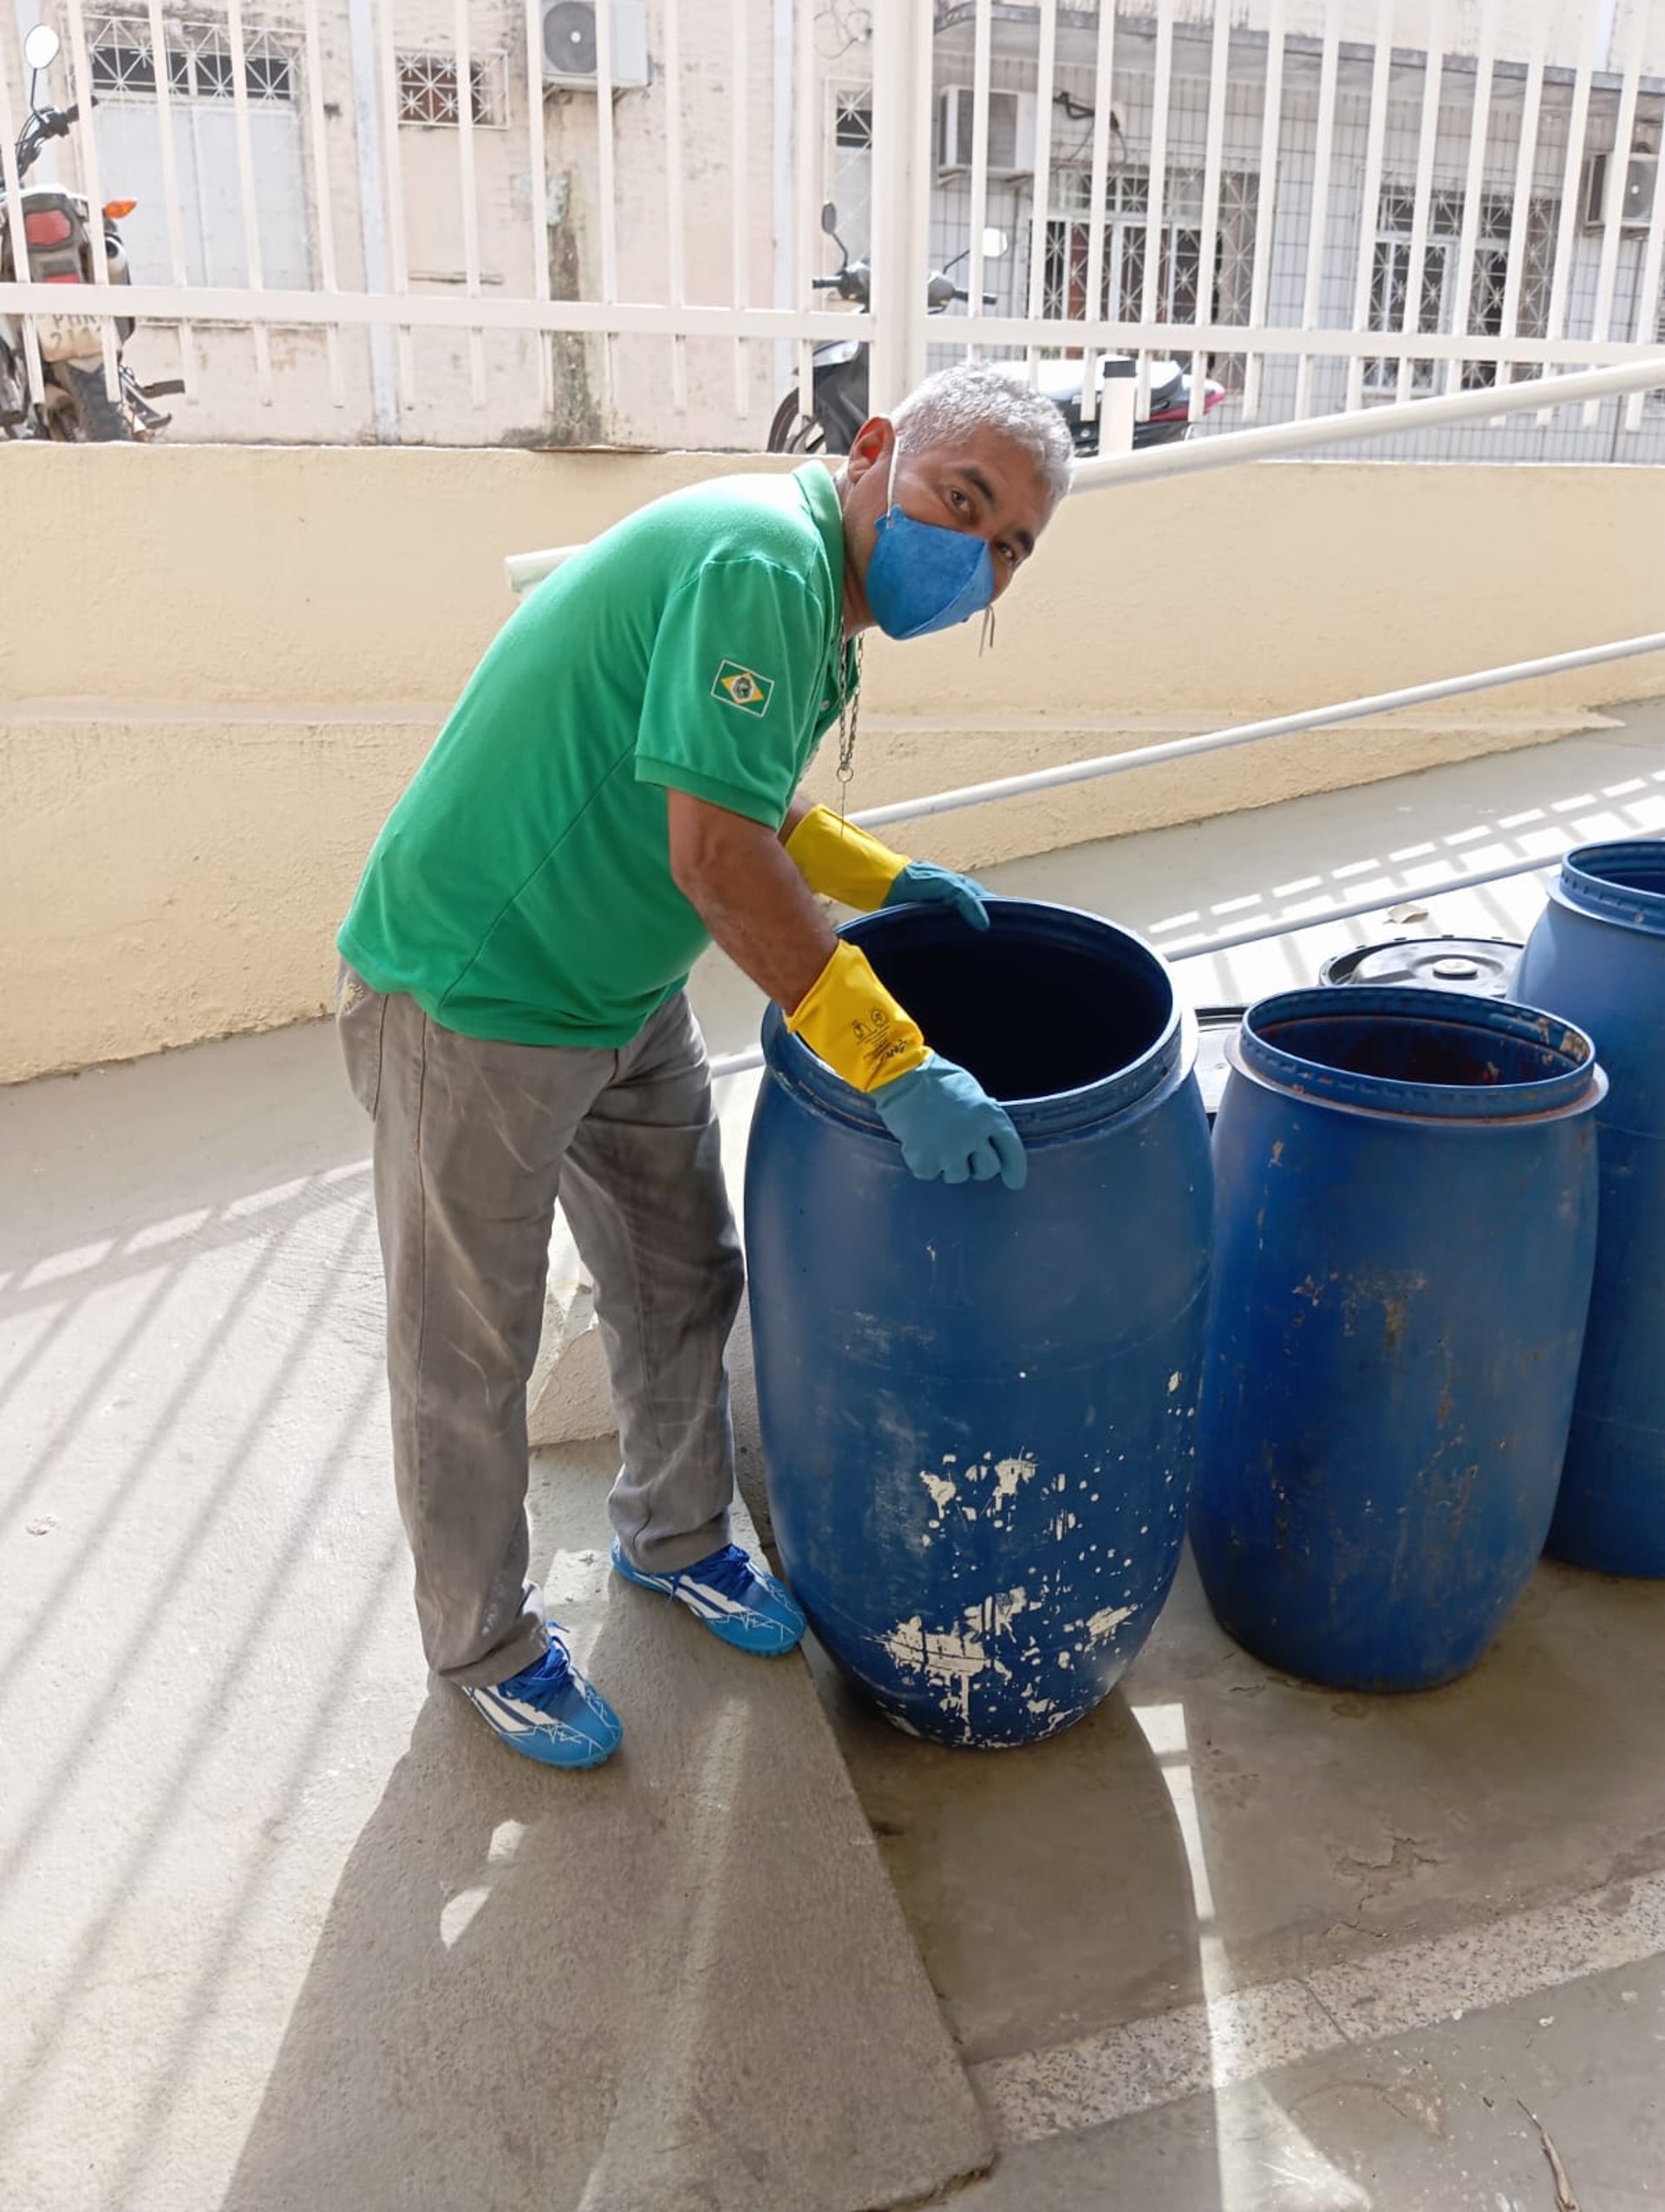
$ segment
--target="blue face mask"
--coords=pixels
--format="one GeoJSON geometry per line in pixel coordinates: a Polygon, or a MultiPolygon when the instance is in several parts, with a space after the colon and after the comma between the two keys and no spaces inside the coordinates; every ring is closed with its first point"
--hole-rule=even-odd
{"type": "Polygon", "coordinates": [[[954,626],[991,605],[996,578],[989,545],[975,534],[914,519],[893,503],[897,452],[893,446],[885,513],[879,519],[865,582],[868,606],[883,632],[896,640],[908,640],[954,626]]]}

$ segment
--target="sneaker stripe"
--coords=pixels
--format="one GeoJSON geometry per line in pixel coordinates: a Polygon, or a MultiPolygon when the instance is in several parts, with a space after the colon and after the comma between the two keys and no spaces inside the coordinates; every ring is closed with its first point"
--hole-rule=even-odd
{"type": "Polygon", "coordinates": [[[695,1582],[689,1576],[680,1577],[677,1594],[709,1616],[739,1617],[749,1613],[755,1608],[741,1601],[735,1600],[705,1584],[695,1582]]]}

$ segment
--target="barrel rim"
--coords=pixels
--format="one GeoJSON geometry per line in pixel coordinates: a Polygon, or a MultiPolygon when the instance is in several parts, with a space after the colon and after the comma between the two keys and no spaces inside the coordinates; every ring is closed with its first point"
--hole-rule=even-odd
{"type": "Polygon", "coordinates": [[[1490,1125],[1523,1120],[1598,1102],[1606,1091],[1592,1039],[1565,1017],[1518,1003],[1412,986],[1349,985],[1344,991],[1323,985],[1272,995],[1249,1007],[1235,1042],[1234,1064],[1289,1092],[1326,1104],[1388,1115],[1490,1125]],[[1304,1018],[1413,1021],[1502,1036],[1545,1047],[1571,1062],[1551,1075],[1528,1081],[1483,1086],[1416,1082],[1329,1067],[1271,1041],[1262,1029],[1304,1018]]]}
{"type": "MultiPolygon", "coordinates": [[[[1072,1090],[999,1101],[1025,1140],[1067,1133],[1143,1104],[1173,1080],[1188,1074],[1196,1053],[1196,1019],[1181,1005],[1171,971],[1159,952],[1138,933],[1086,910],[1049,902],[988,896],[986,903],[996,916],[1039,919],[1047,931],[1081,940],[1084,936],[1113,937],[1146,959],[1168,994],[1169,1011],[1160,1033],[1145,1052],[1105,1077],[1072,1090]]],[[[871,1097],[845,1082],[788,1029],[780,1006],[771,1003],[763,1016],[762,1047],[767,1068],[789,1089],[850,1125],[889,1138],[871,1097]]],[[[859,943],[881,931],[908,926],[909,916],[932,915],[932,909],[899,907],[859,917],[841,928],[839,935],[859,943]]]]}
{"type": "Polygon", "coordinates": [[[1645,862],[1658,871],[1662,885],[1665,886],[1665,838],[1642,838],[1588,845],[1573,849],[1563,857],[1559,877],[1551,888],[1551,897],[1576,910],[1652,935],[1665,935],[1665,888],[1656,892],[1616,882],[1604,871],[1645,862]]]}

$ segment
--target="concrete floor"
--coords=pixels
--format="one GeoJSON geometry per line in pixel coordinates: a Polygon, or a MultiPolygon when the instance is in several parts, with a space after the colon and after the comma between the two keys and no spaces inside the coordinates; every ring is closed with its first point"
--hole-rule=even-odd
{"type": "MultiPolygon", "coordinates": [[[[361,1122],[340,1084],[327,1031],[307,1028],[0,1093],[0,2202],[9,2212],[450,2212],[450,2207],[838,2212],[919,2198],[998,2157],[952,2201],[973,2212],[1557,2212],[1541,2120],[1585,2212],[1622,2212],[1665,2196],[1665,1792],[1657,1719],[1665,1687],[1665,1592],[1545,1567],[1496,1649],[1468,1680],[1414,1701],[1336,1698],[1270,1675],[1216,1631],[1188,1573],[1121,1694],[1054,1745],[984,1758],[913,1744],[865,1714],[821,1668],[748,1663],[601,1575],[605,1445],[541,1459],[533,1491],[534,1556],[630,1726],[625,1759],[591,1778],[539,1776],[491,1745],[457,1701],[426,1695],[386,1472],[377,1282],[361,1122]]],[[[1475,867],[1665,823],[1665,712],[1551,747],[993,871],[1000,886],[1107,910],[1164,944],[1368,895],[1399,903],[1453,856],[1475,867]]],[[[1253,996],[1381,930],[1345,924],[1180,969],[1198,1002],[1253,996]]],[[[1440,902],[1440,926],[1519,936],[1539,903],[1530,881],[1440,902]]],[[[755,995],[715,963],[695,987],[714,1050],[754,1035],[755,995]]],[[[724,1088],[728,1159],[738,1165],[751,1084],[724,1088]]]]}

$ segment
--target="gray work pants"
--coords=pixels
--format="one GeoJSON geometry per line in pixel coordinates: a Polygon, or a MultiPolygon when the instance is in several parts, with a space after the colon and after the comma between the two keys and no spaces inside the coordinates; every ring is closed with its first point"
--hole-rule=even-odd
{"type": "Polygon", "coordinates": [[[734,1463],[725,1348],[742,1292],[742,1263],[722,1178],[705,1049],[683,994],[678,993],[620,1050],[539,1047],[476,1040],[440,1027],[408,995],[382,995],[343,966],[336,1017],[352,1089],[374,1121],[374,1187],[385,1276],[394,1457],[399,1504],[415,1559],[416,1606],[430,1667],[462,1686],[493,1685],[536,1661],[545,1644],[543,1595],[528,1580],[526,1388],[540,1337],[553,1215],[558,1195],[592,1282],[620,1426],[624,1465],[609,1500],[612,1524],[628,1556],[650,1572],[684,1567],[728,1543],[734,1463]]]}

